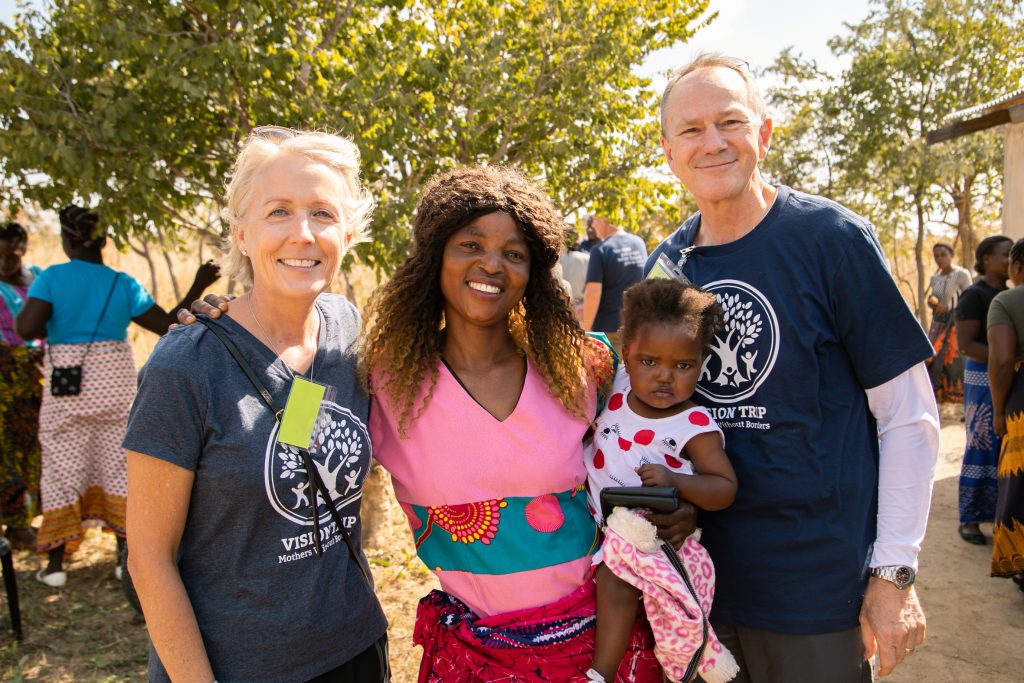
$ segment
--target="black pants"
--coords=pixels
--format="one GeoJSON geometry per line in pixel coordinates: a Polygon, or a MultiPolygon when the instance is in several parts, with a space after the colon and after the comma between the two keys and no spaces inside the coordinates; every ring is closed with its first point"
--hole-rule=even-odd
{"type": "Polygon", "coordinates": [[[334,669],[312,679],[307,683],[385,683],[390,681],[390,672],[388,662],[387,636],[385,635],[365,650],[344,664],[334,669]]]}
{"type": "Polygon", "coordinates": [[[814,635],[801,635],[781,634],[752,628],[713,624],[720,640],[733,654],[741,670],[731,683],[869,683],[873,680],[870,663],[864,660],[859,628],[833,633],[814,635]]]}

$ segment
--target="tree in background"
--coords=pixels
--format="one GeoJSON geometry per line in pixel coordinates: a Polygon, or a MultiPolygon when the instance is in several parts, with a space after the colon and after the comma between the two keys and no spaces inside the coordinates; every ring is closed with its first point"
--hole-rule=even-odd
{"type": "Polygon", "coordinates": [[[912,215],[915,227],[916,305],[919,318],[926,324],[925,289],[925,239],[927,218],[950,202],[957,210],[956,228],[965,264],[971,264],[976,243],[971,216],[980,198],[988,204],[1001,191],[1001,150],[994,133],[966,137],[944,145],[926,146],[925,132],[941,127],[951,113],[1019,87],[1024,70],[1024,43],[1020,38],[1024,26],[1020,0],[884,0],[862,23],[850,27],[850,34],[834,38],[830,43],[835,54],[852,59],[838,85],[829,95],[839,128],[841,165],[848,186],[858,187],[879,206],[888,207],[896,216],[912,215]]]}
{"type": "Polygon", "coordinates": [[[925,304],[926,223],[952,209],[957,218],[947,223],[955,229],[964,264],[970,266],[978,239],[973,228],[977,212],[992,221],[1001,189],[1002,145],[994,130],[932,147],[925,145],[925,132],[941,127],[950,114],[1019,87],[1024,70],[1023,20],[1020,0],[880,0],[865,19],[829,42],[835,55],[849,59],[849,66],[835,79],[787,49],[768,70],[780,80],[769,94],[769,102],[785,114],[776,132],[777,144],[764,165],[773,179],[837,199],[872,220],[882,240],[896,256],[897,235],[906,230],[913,235],[915,270],[912,280],[896,266],[893,276],[913,294],[919,318],[927,325],[925,304]]]}
{"type": "Polygon", "coordinates": [[[670,209],[675,185],[645,170],[659,160],[656,93],[632,71],[650,52],[688,38],[699,26],[708,0],[580,0],[543,3],[526,0],[342,1],[233,0],[229,2],[81,0],[24,12],[14,27],[0,27],[0,75],[8,85],[7,107],[0,111],[0,202],[32,201],[54,209],[74,198],[98,204],[118,237],[176,235],[183,229],[219,235],[223,185],[238,144],[253,126],[266,124],[332,129],[352,137],[363,153],[363,175],[379,202],[373,225],[374,243],[360,247],[360,254],[378,270],[387,271],[409,250],[409,220],[422,185],[433,173],[466,164],[515,164],[545,183],[557,206],[567,214],[588,206],[635,230],[670,209]]]}

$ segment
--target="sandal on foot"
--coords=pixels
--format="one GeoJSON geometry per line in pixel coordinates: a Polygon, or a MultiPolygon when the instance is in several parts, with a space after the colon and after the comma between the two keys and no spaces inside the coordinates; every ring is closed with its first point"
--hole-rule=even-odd
{"type": "Polygon", "coordinates": [[[961,524],[958,529],[958,532],[961,539],[968,543],[976,545],[986,545],[986,538],[977,526],[970,526],[967,524],[961,524]]]}
{"type": "Polygon", "coordinates": [[[65,586],[67,581],[67,573],[64,571],[45,573],[45,570],[39,570],[35,575],[36,580],[47,586],[57,588],[65,586]]]}

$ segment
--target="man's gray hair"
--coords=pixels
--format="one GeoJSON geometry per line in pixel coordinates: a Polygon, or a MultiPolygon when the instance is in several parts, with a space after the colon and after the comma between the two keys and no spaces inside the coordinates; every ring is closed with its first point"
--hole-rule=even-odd
{"type": "Polygon", "coordinates": [[[660,111],[662,135],[665,135],[665,115],[667,102],[675,85],[684,77],[691,73],[700,69],[720,67],[731,69],[741,76],[747,88],[749,103],[754,112],[762,121],[768,117],[768,111],[760,91],[749,70],[749,66],[745,61],[719,53],[701,53],[693,60],[687,64],[675,70],[670,76],[661,99],[660,111]]]}

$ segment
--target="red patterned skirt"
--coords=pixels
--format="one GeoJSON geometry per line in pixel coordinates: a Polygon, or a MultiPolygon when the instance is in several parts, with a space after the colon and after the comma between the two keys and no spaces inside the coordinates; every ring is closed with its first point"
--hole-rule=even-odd
{"type": "Polygon", "coordinates": [[[929,338],[936,353],[928,362],[937,402],[962,403],[964,396],[964,361],[959,352],[955,329],[951,321],[935,320],[929,329],[929,338]]]}
{"type": "Polygon", "coordinates": [[[103,341],[94,343],[86,354],[86,344],[51,344],[44,363],[44,384],[40,418],[39,439],[42,451],[41,494],[43,521],[38,537],[38,550],[43,553],[63,545],[67,553],[74,552],[83,537],[83,526],[98,525],[124,537],[127,490],[125,451],[121,446],[131,405],[136,391],[136,373],[131,349],[127,341],[103,341]],[[81,394],[73,396],[52,396],[49,385],[52,366],[64,366],[83,365],[81,394]]]}
{"type": "MultiPolygon", "coordinates": [[[[581,681],[592,663],[596,620],[596,590],[594,581],[590,580],[570,595],[549,605],[483,618],[476,617],[467,606],[449,594],[436,589],[420,601],[413,639],[424,650],[418,683],[520,683],[581,681]]],[[[615,679],[617,683],[662,683],[663,674],[653,652],[654,639],[641,609],[640,615],[634,627],[627,650],[615,679]]]]}

